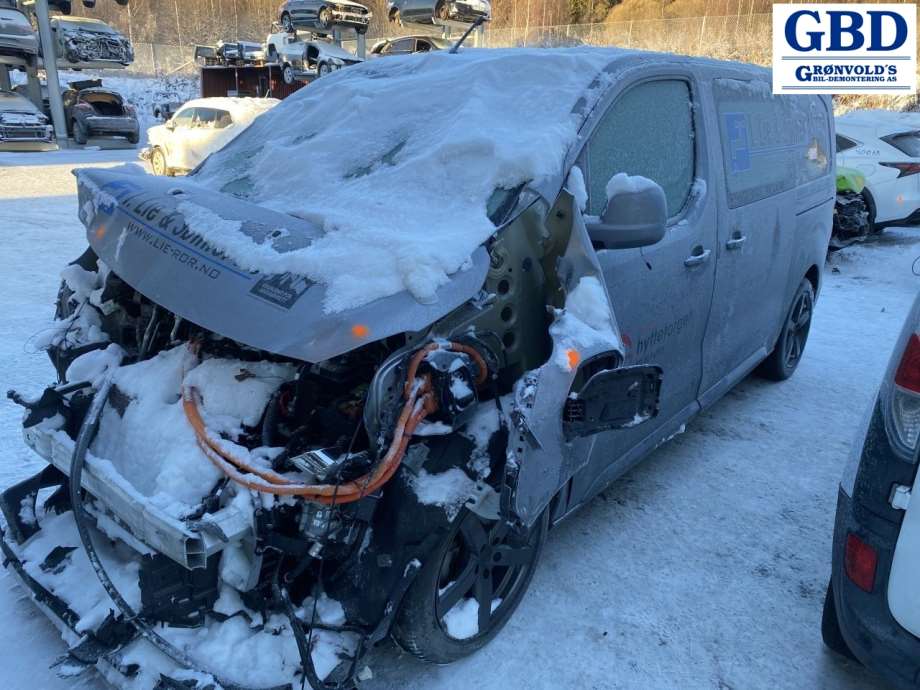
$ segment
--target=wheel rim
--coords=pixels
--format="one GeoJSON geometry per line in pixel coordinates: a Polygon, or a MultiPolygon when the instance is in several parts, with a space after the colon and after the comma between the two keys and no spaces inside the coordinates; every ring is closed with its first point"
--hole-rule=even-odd
{"type": "Polygon", "coordinates": [[[284,70],[284,81],[288,84],[293,83],[293,71],[291,67],[286,67],[284,70]]]}
{"type": "Polygon", "coordinates": [[[478,632],[468,637],[459,638],[465,641],[487,634],[494,624],[513,603],[515,595],[523,583],[534,562],[540,533],[539,522],[523,537],[515,535],[503,521],[485,521],[468,511],[452,534],[452,541],[441,562],[435,606],[436,618],[445,634],[454,639],[443,619],[459,605],[473,598],[478,606],[478,632]]]}
{"type": "Polygon", "coordinates": [[[292,28],[292,23],[291,19],[289,15],[286,14],[282,16],[282,27],[288,32],[290,32],[292,28]]]}
{"type": "Polygon", "coordinates": [[[155,151],[152,158],[152,165],[153,171],[155,175],[163,175],[165,172],[165,161],[161,152],[155,151]]]}
{"type": "Polygon", "coordinates": [[[330,14],[327,8],[323,8],[319,14],[319,19],[322,26],[326,28],[329,28],[331,24],[330,14]]]}
{"type": "Polygon", "coordinates": [[[438,17],[443,20],[448,20],[450,15],[449,8],[449,2],[445,1],[438,6],[437,11],[438,17]]]}
{"type": "Polygon", "coordinates": [[[784,363],[787,368],[795,367],[802,357],[809,330],[813,307],[812,300],[810,292],[804,290],[797,298],[787,320],[784,347],[784,363]]]}

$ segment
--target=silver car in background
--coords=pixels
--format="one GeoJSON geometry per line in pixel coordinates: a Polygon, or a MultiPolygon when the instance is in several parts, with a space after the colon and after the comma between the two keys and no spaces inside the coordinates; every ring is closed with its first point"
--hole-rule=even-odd
{"type": "Polygon", "coordinates": [[[69,16],[51,18],[51,26],[56,44],[59,64],[66,67],[79,68],[109,68],[126,67],[134,61],[134,52],[131,42],[113,27],[97,19],[69,16]]]}
{"type": "Polygon", "coordinates": [[[23,13],[16,9],[0,7],[0,55],[23,56],[36,56],[39,51],[38,39],[27,17],[23,13]]]}
{"type": "Polygon", "coordinates": [[[15,92],[0,89],[0,150],[46,150],[54,147],[54,132],[49,120],[45,114],[28,99],[15,92]]]}
{"type": "Polygon", "coordinates": [[[289,33],[302,29],[325,32],[330,32],[337,26],[352,28],[359,34],[366,34],[372,14],[366,6],[350,0],[287,0],[279,7],[279,18],[282,28],[289,33]]]}

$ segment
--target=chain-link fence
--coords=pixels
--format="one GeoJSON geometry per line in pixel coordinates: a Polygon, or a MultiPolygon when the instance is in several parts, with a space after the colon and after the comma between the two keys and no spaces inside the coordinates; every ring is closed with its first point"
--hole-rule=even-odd
{"type": "MultiPolygon", "coordinates": [[[[469,44],[487,47],[548,47],[581,45],[606,46],[653,50],[693,55],[701,55],[766,64],[770,60],[771,40],[771,14],[750,14],[738,16],[717,16],[553,26],[524,26],[504,28],[487,28],[479,41],[475,35],[469,39],[469,44]]],[[[159,75],[190,74],[196,71],[193,46],[138,43],[135,47],[135,61],[129,70],[134,73],[159,75]]],[[[367,41],[368,48],[381,39],[419,32],[417,26],[380,35],[369,35],[367,41]]],[[[425,33],[440,34],[440,28],[430,27],[425,33]]],[[[345,46],[354,50],[354,41],[344,41],[345,46]]]]}

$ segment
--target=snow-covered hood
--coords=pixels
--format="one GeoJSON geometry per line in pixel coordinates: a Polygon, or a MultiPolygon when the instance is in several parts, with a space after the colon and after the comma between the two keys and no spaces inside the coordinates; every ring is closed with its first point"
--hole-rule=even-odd
{"type": "Polygon", "coordinates": [[[438,288],[469,263],[470,257],[497,230],[487,209],[496,192],[551,180],[557,193],[562,183],[567,152],[575,143],[588,109],[608,82],[607,68],[621,57],[636,54],[607,49],[469,50],[456,55],[441,51],[366,62],[316,81],[261,117],[234,142],[213,155],[190,177],[203,186],[296,218],[305,218],[324,232],[310,247],[281,257],[266,247],[252,253],[250,241],[231,228],[215,234],[204,224],[200,230],[235,259],[264,271],[290,270],[329,287],[322,306],[331,313],[368,304],[374,300],[407,291],[423,303],[436,301],[438,288]],[[283,171],[284,184],[278,184],[278,171],[283,171]]]}
{"type": "Polygon", "coordinates": [[[204,188],[188,178],[172,179],[140,174],[135,166],[118,169],[85,169],[77,171],[80,220],[86,225],[88,241],[98,255],[117,275],[149,299],[182,318],[249,346],[311,362],[321,361],[394,334],[421,330],[478,293],[488,269],[488,253],[481,247],[474,251],[468,263],[437,289],[434,301],[423,304],[404,291],[349,310],[327,313],[323,309],[328,287],[293,271],[260,271],[249,262],[235,261],[211,239],[223,235],[231,246],[247,245],[246,255],[256,258],[269,253],[282,259],[323,240],[325,232],[315,224],[204,188]]]}

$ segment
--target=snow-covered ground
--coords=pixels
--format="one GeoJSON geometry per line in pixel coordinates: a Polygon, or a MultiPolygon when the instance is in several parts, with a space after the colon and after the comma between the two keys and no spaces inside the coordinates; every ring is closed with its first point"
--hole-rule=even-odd
{"type": "MultiPolygon", "coordinates": [[[[372,690],[387,688],[709,688],[728,689],[819,688],[847,690],[882,687],[878,680],[823,650],[819,630],[822,600],[828,576],[836,487],[858,421],[873,395],[901,322],[920,283],[910,268],[920,249],[920,230],[888,230],[875,242],[841,251],[826,276],[805,358],[793,379],[780,385],[749,378],[662,449],[552,533],[530,591],[515,617],[494,642],[472,658],[445,668],[423,665],[389,645],[375,651],[369,661],[375,677],[362,686],[372,690]]],[[[112,165],[135,159],[133,151],[66,151],[48,154],[0,154],[0,225],[5,229],[0,256],[4,320],[0,321],[0,379],[5,387],[36,394],[53,377],[49,362],[29,344],[49,320],[62,266],[84,250],[83,230],[77,219],[72,166],[112,165]]],[[[97,677],[61,680],[48,668],[65,650],[57,634],[9,575],[0,574],[0,687],[14,689],[102,688],[97,677]]],[[[0,486],[32,474],[40,465],[19,438],[20,409],[0,403],[0,486]]]]}

